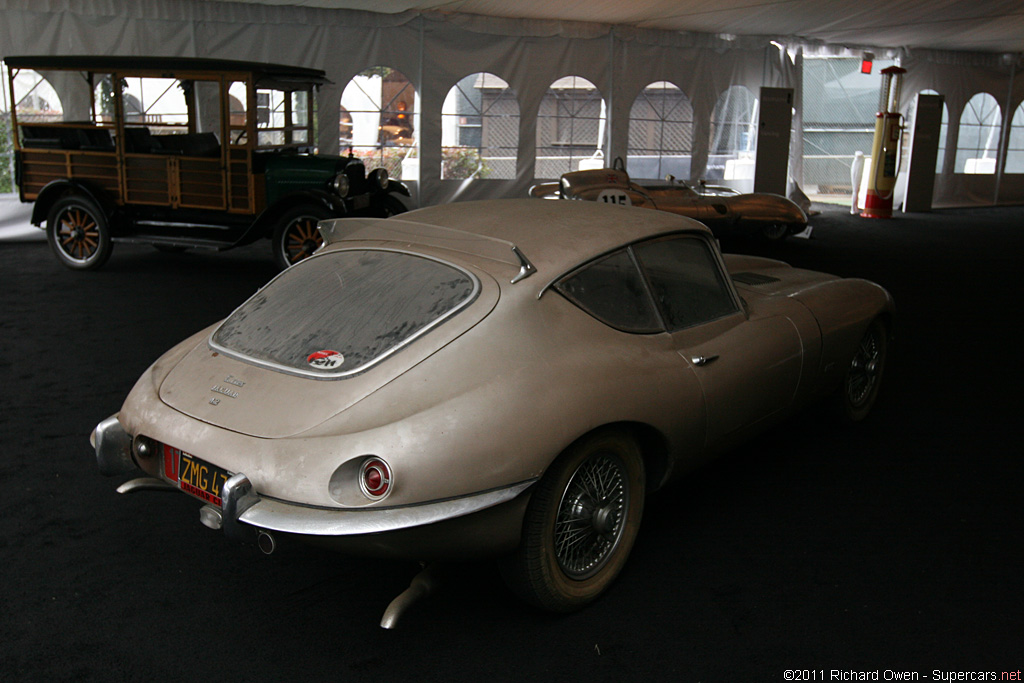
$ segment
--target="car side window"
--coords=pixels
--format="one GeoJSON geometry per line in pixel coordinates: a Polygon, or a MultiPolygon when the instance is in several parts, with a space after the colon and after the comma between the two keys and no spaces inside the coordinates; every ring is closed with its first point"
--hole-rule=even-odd
{"type": "Polygon", "coordinates": [[[604,258],[589,264],[571,274],[556,284],[555,288],[572,302],[602,322],[622,331],[633,333],[651,333],[664,331],[634,262],[626,250],[621,250],[604,258]]]}
{"type": "Polygon", "coordinates": [[[656,240],[634,246],[634,250],[648,281],[657,304],[670,331],[674,331],[720,318],[735,312],[738,308],[710,247],[705,240],[694,237],[683,237],[656,240]]]}

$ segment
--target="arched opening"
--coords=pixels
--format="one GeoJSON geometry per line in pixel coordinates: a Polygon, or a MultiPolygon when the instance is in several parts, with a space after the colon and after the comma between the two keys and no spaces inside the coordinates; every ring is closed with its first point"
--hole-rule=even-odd
{"type": "Polygon", "coordinates": [[[960,118],[956,151],[955,172],[966,174],[994,174],[996,170],[997,155],[1001,130],[1001,109],[995,98],[987,93],[978,93],[969,100],[960,118]]]}
{"type": "Polygon", "coordinates": [[[587,79],[576,76],[568,76],[556,80],[549,87],[540,105],[537,116],[537,135],[535,177],[546,179],[557,179],[561,174],[586,168],[599,168],[606,165],[603,156],[606,115],[605,102],[596,86],[587,79]]]}
{"type": "Polygon", "coordinates": [[[339,140],[343,150],[348,149],[363,159],[368,167],[384,167],[394,179],[418,180],[418,130],[419,99],[411,81],[399,71],[386,66],[375,66],[360,72],[346,86],[342,94],[340,105],[343,111],[339,128],[339,140]],[[344,113],[348,114],[347,129],[344,113]]]}
{"type": "Polygon", "coordinates": [[[1006,160],[1005,173],[1012,173],[1017,174],[1024,173],[1024,102],[1015,111],[1010,124],[1010,132],[1007,149],[1006,160]]]}
{"type": "Polygon", "coordinates": [[[449,90],[442,107],[442,179],[465,179],[472,178],[513,179],[516,175],[519,135],[520,110],[516,94],[506,81],[491,73],[479,72],[465,77],[449,90]]]}
{"type": "Polygon", "coordinates": [[[682,178],[689,178],[693,138],[693,105],[683,91],[671,82],[659,81],[647,85],[635,99],[630,112],[629,135],[627,153],[627,169],[631,176],[639,178],[662,178],[669,174],[682,178]]]}

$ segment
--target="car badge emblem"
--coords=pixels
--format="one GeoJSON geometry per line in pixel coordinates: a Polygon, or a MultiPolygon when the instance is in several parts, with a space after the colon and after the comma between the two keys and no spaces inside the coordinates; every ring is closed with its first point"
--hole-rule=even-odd
{"type": "Polygon", "coordinates": [[[309,355],[306,360],[308,365],[316,369],[329,370],[335,369],[341,366],[344,362],[344,356],[339,352],[332,350],[320,350],[309,355]]]}

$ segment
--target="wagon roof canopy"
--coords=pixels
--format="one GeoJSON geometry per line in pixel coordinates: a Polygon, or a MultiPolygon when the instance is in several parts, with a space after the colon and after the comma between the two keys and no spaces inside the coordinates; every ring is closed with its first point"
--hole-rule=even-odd
{"type": "Polygon", "coordinates": [[[170,75],[176,72],[245,72],[253,74],[256,84],[286,89],[309,84],[318,86],[329,82],[324,71],[319,69],[258,62],[184,57],[112,56],[65,56],[40,55],[36,56],[13,56],[3,58],[9,68],[25,68],[42,71],[53,70],[63,70],[97,72],[146,73],[146,75],[170,75]]]}

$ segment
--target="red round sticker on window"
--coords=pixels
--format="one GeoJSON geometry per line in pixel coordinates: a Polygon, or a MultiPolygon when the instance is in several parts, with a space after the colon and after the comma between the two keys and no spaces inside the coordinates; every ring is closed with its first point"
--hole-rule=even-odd
{"type": "Polygon", "coordinates": [[[344,356],[339,352],[332,350],[321,350],[310,354],[307,358],[307,364],[317,369],[330,370],[340,367],[344,362],[344,356]]]}

